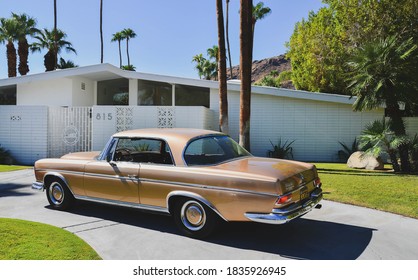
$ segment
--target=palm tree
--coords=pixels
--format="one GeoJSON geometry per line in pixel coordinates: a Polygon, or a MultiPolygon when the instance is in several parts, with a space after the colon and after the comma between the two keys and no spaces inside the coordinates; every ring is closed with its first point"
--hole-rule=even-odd
{"type": "Polygon", "coordinates": [[[104,59],[104,51],[103,34],[103,4],[103,0],[100,0],[100,31],[101,49],[101,63],[103,63],[104,59]]]}
{"type": "Polygon", "coordinates": [[[202,63],[202,65],[201,65],[203,73],[204,79],[209,80],[217,80],[218,75],[217,72],[217,62],[208,60],[209,59],[205,59],[202,63]]]}
{"type": "Polygon", "coordinates": [[[70,42],[64,39],[68,36],[64,32],[59,29],[55,30],[57,31],[45,29],[38,35],[34,37],[39,41],[32,44],[31,47],[32,52],[39,51],[43,49],[47,49],[48,51],[44,57],[44,64],[47,71],[51,71],[55,70],[55,49],[57,50],[56,53],[59,54],[63,48],[67,52],[72,52],[76,54],[77,53],[70,42]]]}
{"type": "Polygon", "coordinates": [[[240,102],[240,121],[239,144],[249,150],[250,148],[250,117],[251,109],[250,111],[251,101],[251,78],[252,56],[252,8],[253,4],[252,0],[240,0],[240,75],[241,79],[240,102]]]}
{"type": "Polygon", "coordinates": [[[220,131],[229,134],[228,115],[228,109],[227,90],[226,67],[226,58],[224,26],[223,13],[223,0],[216,0],[217,12],[218,38],[218,46],[220,47],[215,48],[218,50],[216,56],[218,64],[218,69],[219,91],[219,97],[220,99],[219,106],[220,113],[219,118],[219,125],[220,131]]]}
{"type": "Polygon", "coordinates": [[[264,3],[262,2],[260,2],[255,5],[257,6],[253,6],[252,11],[252,31],[254,36],[255,26],[256,22],[259,20],[263,19],[263,18],[271,13],[271,9],[268,7],[264,7],[264,3]]]}
{"type": "Polygon", "coordinates": [[[260,2],[255,5],[257,6],[252,6],[252,47],[253,49],[254,35],[255,29],[255,25],[257,21],[262,19],[271,13],[271,9],[268,7],[264,7],[264,3],[262,2],[260,2]]]}
{"type": "MultiPolygon", "coordinates": [[[[215,65],[214,73],[210,76],[214,76],[215,80],[218,80],[219,59],[219,47],[216,45],[215,44],[212,48],[208,48],[207,50],[207,54],[209,58],[209,60],[212,59],[215,61],[214,65],[215,65]]],[[[219,0],[215,0],[217,1],[219,0]]]]}
{"type": "Polygon", "coordinates": [[[397,152],[398,148],[406,143],[409,143],[408,139],[405,137],[396,136],[394,132],[390,128],[392,125],[390,119],[387,123],[384,117],[382,121],[377,120],[367,125],[366,126],[359,138],[359,148],[362,149],[369,147],[365,150],[365,154],[371,154],[376,157],[382,154],[387,153],[389,156],[395,172],[399,172],[400,168],[398,163],[397,152]]]}
{"type": "Polygon", "coordinates": [[[230,49],[229,34],[229,4],[230,0],[226,0],[226,38],[228,54],[229,65],[230,79],[232,79],[232,61],[230,49]]]}
{"type": "Polygon", "coordinates": [[[203,57],[203,54],[199,54],[194,56],[193,55],[192,62],[196,62],[196,66],[195,67],[198,72],[199,77],[201,80],[203,75],[204,77],[203,67],[204,61],[207,59],[203,57]]]}
{"type": "Polygon", "coordinates": [[[73,62],[74,61],[68,60],[67,61],[61,57],[57,66],[58,69],[61,69],[74,68],[79,66],[77,65],[73,62]]]}
{"type": "Polygon", "coordinates": [[[17,62],[17,58],[16,49],[14,43],[17,38],[18,25],[17,21],[13,18],[9,19],[1,18],[0,21],[0,43],[6,43],[6,50],[8,66],[8,77],[16,77],[17,73],[16,70],[17,62]]]}
{"type": "Polygon", "coordinates": [[[124,38],[121,32],[117,32],[112,35],[111,43],[112,42],[116,42],[117,40],[118,44],[119,54],[120,68],[122,68],[122,61],[121,46],[121,42],[124,38]]]}
{"type": "Polygon", "coordinates": [[[126,28],[122,30],[121,33],[122,34],[124,39],[126,39],[126,46],[127,54],[128,66],[132,64],[130,64],[129,47],[129,41],[131,38],[135,38],[137,35],[133,30],[129,28],[126,28]]]}
{"type": "MultiPolygon", "coordinates": [[[[413,42],[412,38],[408,40],[400,42],[396,36],[392,36],[385,39],[368,42],[356,50],[348,63],[351,70],[349,81],[349,87],[351,94],[357,96],[357,98],[353,105],[355,111],[359,111],[375,109],[385,104],[386,108],[386,112],[391,121],[391,130],[398,136],[404,136],[406,133],[405,125],[403,121],[399,103],[402,102],[414,104],[418,103],[418,98],[416,93],[418,90],[418,67],[414,61],[417,61],[417,47],[413,42]]],[[[401,165],[402,171],[409,171],[408,152],[408,148],[406,144],[399,147],[401,159],[401,165]]]]}
{"type": "Polygon", "coordinates": [[[18,15],[19,14],[12,13],[12,17],[17,21],[18,27],[17,33],[18,43],[18,47],[19,63],[18,70],[21,76],[25,75],[29,72],[28,59],[29,49],[29,45],[26,37],[29,36],[33,37],[38,34],[40,30],[36,28],[36,20],[26,14],[22,14],[18,15]]]}

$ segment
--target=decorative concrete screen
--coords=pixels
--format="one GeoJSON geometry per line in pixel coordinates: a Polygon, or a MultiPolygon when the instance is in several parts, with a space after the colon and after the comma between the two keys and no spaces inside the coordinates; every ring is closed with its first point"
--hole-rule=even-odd
{"type": "Polygon", "coordinates": [[[9,151],[14,159],[20,164],[25,164],[29,165],[38,159],[43,158],[47,156],[47,136],[48,114],[48,107],[44,106],[0,106],[0,146],[9,151]]]}
{"type": "Polygon", "coordinates": [[[91,138],[92,136],[91,129],[92,124],[91,120],[92,116],[91,107],[50,107],[48,111],[48,157],[52,158],[61,156],[70,152],[89,151],[91,150],[91,138]]]}
{"type": "Polygon", "coordinates": [[[109,139],[114,133],[126,130],[142,128],[163,128],[178,127],[191,128],[214,129],[212,126],[213,120],[213,115],[212,111],[202,106],[195,107],[191,106],[121,106],[117,107],[111,106],[94,106],[92,110],[93,132],[92,139],[93,137],[92,150],[101,150],[109,139]]]}

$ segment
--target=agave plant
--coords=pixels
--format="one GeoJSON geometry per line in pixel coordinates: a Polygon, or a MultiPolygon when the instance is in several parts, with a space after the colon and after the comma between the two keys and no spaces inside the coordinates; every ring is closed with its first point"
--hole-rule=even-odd
{"type": "Polygon", "coordinates": [[[277,145],[275,145],[269,140],[273,148],[273,150],[269,150],[268,152],[268,156],[273,158],[286,159],[292,158],[293,160],[293,149],[291,146],[295,141],[296,140],[291,141],[287,140],[283,143],[282,144],[282,139],[280,138],[277,145]]]}
{"type": "Polygon", "coordinates": [[[339,142],[343,149],[338,151],[338,157],[341,161],[346,162],[349,158],[354,152],[359,151],[359,144],[356,137],[354,140],[351,145],[351,147],[341,142],[339,142]]]}

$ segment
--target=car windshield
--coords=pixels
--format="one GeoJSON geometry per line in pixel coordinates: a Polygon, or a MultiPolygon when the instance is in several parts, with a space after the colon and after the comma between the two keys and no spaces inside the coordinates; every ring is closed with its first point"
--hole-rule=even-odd
{"type": "Polygon", "coordinates": [[[209,136],[207,137],[199,138],[189,143],[184,153],[184,159],[187,165],[211,165],[218,164],[223,162],[232,160],[238,158],[252,155],[228,136],[209,136]]]}

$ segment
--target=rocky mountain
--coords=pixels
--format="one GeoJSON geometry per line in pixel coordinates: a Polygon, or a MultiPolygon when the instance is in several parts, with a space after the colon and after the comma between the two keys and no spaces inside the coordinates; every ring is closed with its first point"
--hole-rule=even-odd
{"type": "MultiPolygon", "coordinates": [[[[280,55],[274,57],[253,61],[252,70],[252,84],[259,80],[268,75],[273,71],[277,71],[279,74],[283,71],[290,70],[291,68],[290,60],[286,59],[284,55],[280,55]]],[[[232,67],[232,79],[240,79],[239,74],[239,65],[232,67]]],[[[291,82],[287,82],[283,83],[283,87],[292,89],[294,88],[291,82]]],[[[229,67],[227,73],[227,79],[231,79],[229,72],[229,67]]]]}

